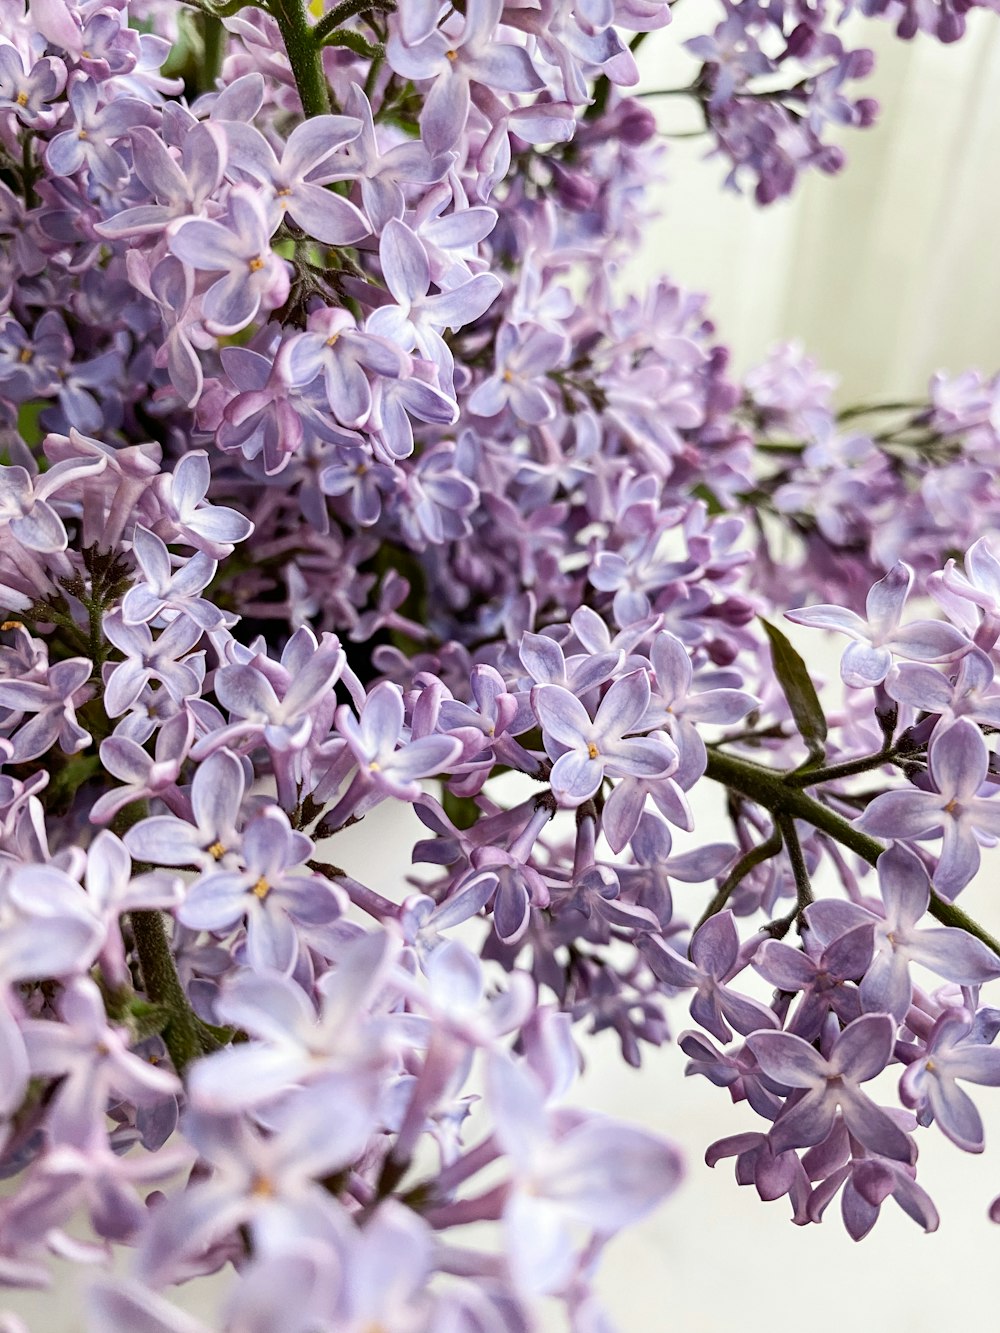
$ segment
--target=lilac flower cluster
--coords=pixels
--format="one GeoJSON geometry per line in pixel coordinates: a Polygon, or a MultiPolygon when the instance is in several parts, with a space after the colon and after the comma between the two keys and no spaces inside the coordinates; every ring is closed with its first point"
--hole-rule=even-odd
{"type": "Polygon", "coordinates": [[[1000,524],[1000,493],[993,461],[1000,443],[1000,383],[975,372],[932,376],[926,403],[894,403],[836,412],[832,400],[833,380],[823,375],[798,345],[785,345],[747,375],[740,414],[757,437],[767,460],[755,483],[754,500],[762,519],[757,531],[761,586],[771,597],[779,586],[785,600],[797,583],[804,596],[814,592],[860,611],[869,586],[903,557],[923,580],[937,581],[942,552],[964,551],[1000,524]]]}
{"type": "MultiPolygon", "coordinates": [[[[608,1328],[592,1279],[605,1244],[674,1191],[682,1172],[676,1148],[658,1135],[568,1106],[581,1032],[610,1030],[633,1066],[668,1038],[668,1007],[687,997],[697,1030],[679,1038],[691,1064],[768,1123],[709,1149],[769,1200],[788,1195],[796,1222],[817,1221],[839,1191],[848,1232],[864,1235],[889,1196],[928,1229],[937,1215],[915,1177],[915,1131],[935,1124],[962,1150],[983,1149],[982,1123],[964,1085],[1000,1083],[999,1020],[979,991],[1000,973],[1000,946],[955,904],[1000,828],[995,801],[1000,558],[969,525],[970,495],[994,528],[995,383],[939,379],[899,426],[862,437],[829,407],[829,383],[789,348],[736,386],[701,301],[662,280],[640,297],[617,296],[614,267],[642,237],[643,185],[663,154],[650,111],[630,96],[641,37],[671,18],[663,0],[425,3],[203,4],[189,24],[165,1],[37,0],[0,8],[0,1040],[0,1168],[18,1184],[0,1203],[0,1275],[8,1285],[45,1285],[52,1253],[103,1266],[118,1245],[134,1251],[126,1272],[91,1283],[87,1319],[94,1330],[191,1329],[167,1288],[232,1265],[217,1328],[532,1331],[542,1297],[562,1300],[574,1330],[608,1328]],[[411,850],[417,876],[398,892],[373,882],[342,830],[407,805],[426,831],[411,850]],[[776,619],[797,599],[799,624],[844,633],[847,704],[831,717],[776,619]],[[732,840],[707,840],[688,797],[698,782],[725,788],[732,840]],[[885,1109],[866,1086],[899,1065],[898,1106],[885,1109]],[[944,618],[905,609],[917,573],[944,618]],[[832,865],[845,893],[816,901],[811,877],[832,865]],[[777,989],[770,1004],[735,985],[743,973],[777,989]],[[480,1245],[451,1228],[490,1222],[480,1245]]],[[[691,50],[704,64],[693,88],[719,144],[765,202],[788,192],[800,167],[840,165],[820,137],[826,123],[869,123],[872,108],[840,91],[869,64],[830,33],[822,6],[738,3],[691,50]]],[[[946,41],[958,35],[959,7],[922,4],[912,14],[946,41]]],[[[883,7],[910,32],[909,6],[883,7]]]]}

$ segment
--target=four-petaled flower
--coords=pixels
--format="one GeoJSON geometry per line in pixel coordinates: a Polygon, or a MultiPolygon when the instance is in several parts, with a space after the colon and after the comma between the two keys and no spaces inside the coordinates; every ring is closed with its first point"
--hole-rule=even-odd
{"type": "Polygon", "coordinates": [[[678,766],[678,752],[672,741],[661,732],[654,736],[634,736],[650,704],[649,676],[640,669],[612,682],[592,719],[580,700],[561,685],[539,684],[531,690],[531,703],[542,727],[546,751],[554,760],[550,780],[553,792],[562,805],[577,806],[595,794],[606,776],[652,778],[668,775],[678,766]]]}

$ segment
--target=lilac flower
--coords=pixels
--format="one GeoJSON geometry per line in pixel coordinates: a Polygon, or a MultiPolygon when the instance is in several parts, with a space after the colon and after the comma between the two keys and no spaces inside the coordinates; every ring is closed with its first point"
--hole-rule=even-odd
{"type": "Polygon", "coordinates": [[[85,749],[92,739],[90,733],[77,722],[75,709],[94,695],[89,683],[94,664],[84,658],[70,658],[53,664],[47,671],[45,681],[0,680],[0,706],[35,715],[27,721],[22,722],[11,737],[11,759],[18,763],[40,757],[57,744],[67,755],[85,749]]]}
{"type": "Polygon", "coordinates": [[[462,751],[462,743],[452,736],[430,735],[399,743],[402,738],[404,719],[404,702],[398,687],[384,680],[370,691],[358,719],[345,705],[337,710],[336,725],[358,764],[359,776],[365,786],[373,788],[382,796],[391,795],[404,800],[414,800],[420,791],[419,779],[446,770],[462,751]]]}
{"type": "Polygon", "coordinates": [[[1000,631],[1000,563],[987,538],[982,537],[969,548],[964,560],[964,572],[958,569],[954,560],[949,559],[939,576],[930,578],[930,590],[937,598],[943,593],[947,596],[949,609],[956,601],[970,613],[972,605],[981,609],[983,622],[977,627],[970,624],[969,629],[974,631],[976,643],[986,651],[993,646],[1000,631]]]}
{"type": "Polygon", "coordinates": [[[66,68],[62,61],[54,57],[42,57],[26,69],[19,51],[12,45],[5,43],[0,47],[0,107],[11,110],[22,123],[33,128],[46,126],[56,119],[56,111],[49,106],[63,90],[66,80],[66,68]]]}
{"type": "Polygon", "coordinates": [[[211,504],[205,499],[212,475],[207,456],[203,451],[189,451],[179,460],[170,476],[165,478],[161,496],[171,522],[176,528],[178,538],[212,554],[227,554],[230,546],[246,539],[253,531],[253,523],[235,509],[211,504]]]}
{"type": "Polygon", "coordinates": [[[240,848],[239,823],[246,783],[243,765],[232,753],[221,748],[198,765],[190,791],[193,824],[179,817],[157,815],[140,821],[125,833],[125,845],[136,859],[157,865],[181,866],[194,865],[208,871],[240,848]]]}
{"type": "Polygon", "coordinates": [[[95,180],[110,190],[119,189],[128,176],[128,167],[124,158],[112,145],[135,126],[152,124],[155,118],[153,107],[135,98],[121,97],[98,108],[100,97],[97,83],[80,77],[70,84],[67,96],[73,127],[55,135],[49,142],[46,157],[49,170],[59,176],[70,176],[86,167],[95,180]]]}
{"type": "Polygon", "coordinates": [[[788,618],[800,624],[842,632],[855,640],[844,653],[841,663],[841,675],[846,684],[856,687],[877,685],[884,680],[892,664],[893,654],[921,662],[935,662],[951,660],[968,650],[969,642],[959,630],[945,623],[919,620],[901,626],[900,621],[913,578],[913,570],[900,562],[870,590],[866,603],[867,622],[853,612],[836,606],[822,605],[785,612],[788,618]]]}
{"type": "Polygon", "coordinates": [[[107,669],[104,684],[104,704],[110,718],[120,716],[130,708],[148,682],[155,680],[178,702],[200,693],[201,677],[193,664],[199,655],[190,653],[203,635],[202,627],[187,616],[180,616],[163,629],[155,640],[148,626],[144,623],[126,625],[119,611],[105,615],[103,626],[105,637],[124,655],[125,660],[107,669]]]}
{"type": "Polygon", "coordinates": [[[387,61],[397,73],[411,79],[434,79],[433,85],[426,96],[420,120],[422,140],[433,153],[451,149],[460,139],[469,115],[472,83],[483,83],[490,87],[513,92],[528,92],[540,90],[544,84],[524,47],[496,40],[502,7],[501,0],[469,0],[461,33],[434,30],[416,44],[405,44],[394,31],[387,46],[387,61]]]}
{"type": "Polygon", "coordinates": [[[692,1017],[721,1041],[730,1041],[732,1034],[727,1023],[744,1035],[775,1026],[777,1021],[773,1012],[758,1002],[733,990],[726,984],[745,964],[739,957],[739,941],[732,912],[727,909],[711,917],[697,930],[691,940],[689,961],[673,951],[656,935],[644,935],[639,943],[641,954],[657,978],[670,986],[697,989],[689,1007],[692,1017]]]}
{"type": "Polygon", "coordinates": [[[487,418],[497,416],[507,406],[520,421],[534,425],[554,417],[555,409],[551,388],[542,378],[564,361],[568,350],[564,335],[540,328],[524,328],[505,323],[500,327],[496,340],[494,373],[479,384],[468,400],[469,411],[487,418]]]}
{"type": "Polygon", "coordinates": [[[381,929],[350,942],[340,953],[336,966],[318,983],[323,1002],[319,1015],[299,985],[281,973],[263,970],[238,972],[223,984],[215,1006],[217,1017],[245,1031],[250,1039],[199,1062],[191,1072],[191,1095],[195,1105],[216,1114],[246,1110],[264,1104],[290,1089],[362,1066],[372,1070],[389,1060],[391,1033],[382,1021],[369,1019],[368,1012],[398,956],[398,939],[381,929]]]}
{"type": "Polygon", "coordinates": [[[230,726],[216,731],[195,753],[197,758],[210,745],[213,749],[233,741],[263,740],[274,756],[289,755],[305,748],[322,720],[328,722],[335,704],[334,686],[345,669],[346,656],[336,635],[325,634],[318,645],[310,630],[302,629],[287,643],[280,671],[274,672],[266,658],[240,662],[221,667],[216,676],[216,692],[220,703],[230,712],[230,726]]]}
{"type": "Polygon", "coordinates": [[[53,1141],[83,1148],[101,1133],[103,1114],[112,1092],[135,1101],[149,1101],[180,1090],[179,1080],[167,1070],[154,1067],[128,1051],[123,1033],[108,1026],[99,989],[89,978],[80,978],[64,990],[59,1004],[62,1022],[26,1021],[22,1027],[32,1074],[60,1078],[48,1124],[53,1141]]]}
{"type": "Polygon", "coordinates": [[[217,334],[231,334],[243,329],[255,318],[262,304],[269,308],[278,307],[286,298],[291,287],[287,264],[271,251],[270,240],[274,227],[257,190],[247,185],[235,185],[230,192],[228,226],[213,220],[183,220],[171,227],[168,242],[172,253],[193,269],[224,274],[210,284],[202,300],[203,317],[217,334]]]}
{"type": "Polygon", "coordinates": [[[172,808],[180,807],[183,803],[177,790],[177,783],[189,753],[193,737],[194,725],[192,715],[184,710],[167,720],[157,732],[153,757],[135,740],[122,735],[113,736],[101,741],[100,756],[104,769],[122,784],[105,792],[94,802],[89,815],[92,824],[105,825],[127,804],[155,795],[172,808]]]}
{"type": "Polygon", "coordinates": [[[362,205],[375,234],[380,235],[391,218],[403,219],[405,208],[404,184],[429,185],[442,177],[450,164],[451,156],[447,154],[431,155],[422,143],[407,138],[382,152],[379,145],[371,105],[363,90],[352,82],[344,102],[344,110],[361,124],[361,133],[342,147],[336,157],[324,165],[324,175],[329,171],[331,179],[357,180],[360,185],[362,205]]]}
{"type": "Polygon", "coordinates": [[[250,125],[232,121],[226,124],[230,164],[267,188],[267,198],[274,228],[286,213],[309,235],[330,245],[349,245],[370,234],[371,228],[366,218],[351,203],[315,182],[325,175],[327,159],[339,148],[358,136],[362,125],[350,116],[316,116],[297,126],[289,136],[280,161],[265,138],[250,125]]]}
{"type": "Polygon", "coordinates": [[[305,386],[321,375],[330,409],[341,424],[349,428],[360,427],[371,414],[372,396],[367,371],[373,374],[395,377],[403,373],[404,361],[395,345],[358,329],[352,316],[345,310],[327,307],[311,312],[307,331],[293,340],[288,349],[287,364],[292,383],[305,386]]]}
{"type": "MultiPolygon", "coordinates": [[[[861,1146],[847,1142],[846,1129],[840,1134],[835,1130],[830,1139],[842,1141],[843,1152],[851,1154],[848,1161],[836,1167],[814,1187],[808,1199],[805,1220],[820,1222],[827,1207],[843,1185],[841,1208],[844,1224],[852,1239],[859,1240],[868,1234],[878,1220],[882,1203],[889,1197],[894,1198],[902,1210],[928,1232],[936,1231],[940,1219],[931,1199],[915,1180],[916,1170],[913,1165],[866,1152],[861,1146]]],[[[814,1164],[811,1160],[815,1153],[824,1154],[823,1146],[806,1154],[804,1160],[814,1171],[821,1172],[827,1167],[825,1161],[814,1164]]]]}
{"type": "Polygon", "coordinates": [[[649,1211],[677,1186],[681,1175],[679,1158],[671,1145],[645,1131],[586,1118],[559,1134],[547,1110],[541,1082],[530,1069],[497,1055],[491,1058],[487,1072],[488,1095],[494,1114],[498,1139],[516,1173],[503,1210],[506,1248],[518,1283],[528,1293],[559,1291],[571,1272],[574,1248],[568,1224],[582,1223],[601,1236],[609,1236],[649,1211]]]}
{"type": "Polygon", "coordinates": [[[119,926],[120,915],[133,910],[167,910],[176,906],[183,898],[182,882],[178,876],[158,872],[146,873],[133,878],[131,857],[121,840],[108,830],[102,830],[96,837],[88,850],[85,887],[94,911],[104,924],[106,937],[100,956],[101,965],[106,977],[115,985],[126,985],[128,980],[125,950],[119,926]]]}
{"type": "MultiPolygon", "coordinates": [[[[352,517],[360,526],[367,527],[377,523],[382,511],[383,494],[392,492],[398,482],[395,472],[387,465],[375,462],[370,450],[345,448],[339,451],[340,459],[324,468],[320,476],[320,487],[326,496],[348,496],[352,517]]],[[[375,614],[362,620],[352,633],[351,638],[367,639],[374,630],[374,619],[387,623],[383,618],[386,611],[391,615],[406,597],[408,584],[398,601],[393,601],[403,585],[402,581],[391,581],[394,570],[383,582],[383,595],[375,614]]]]}
{"type": "Polygon", "coordinates": [[[971,1014],[967,1010],[945,1011],[935,1024],[926,1044],[926,1051],[915,1055],[902,1076],[900,1084],[900,1096],[904,1103],[917,1111],[921,1123],[926,1124],[933,1120],[950,1140],[965,1151],[980,1152],[984,1149],[984,1130],[978,1111],[969,1096],[955,1084],[957,1079],[990,1086],[1000,1086],[1000,1051],[984,1041],[971,1014]]]}
{"type": "Polygon", "coordinates": [[[299,948],[296,926],[324,926],[342,913],[343,899],[324,878],[290,873],[313,853],[310,840],[291,828],[287,816],[278,807],[268,807],[248,823],[242,834],[240,855],[241,869],[211,871],[194,882],[178,912],[178,919],[190,928],[224,932],[246,919],[248,960],[254,969],[272,969],[288,973],[294,967],[299,948]]]}
{"type": "Polygon", "coordinates": [[[391,219],[383,230],[379,250],[384,280],[396,303],[382,306],[370,315],[366,327],[369,332],[390,339],[406,352],[418,347],[421,355],[438,366],[445,388],[451,385],[453,360],[441,333],[447,329],[459,329],[479,318],[499,295],[503,285],[493,274],[481,273],[449,291],[428,295],[431,273],[425,247],[411,229],[397,219],[391,219]]]}
{"type": "Polygon", "coordinates": [[[913,995],[908,966],[912,962],[926,967],[943,978],[964,985],[977,985],[1000,975],[1000,962],[985,944],[955,927],[916,928],[929,907],[931,886],[920,858],[904,846],[898,843],[878,857],[879,882],[886,916],[875,924],[876,956],[861,982],[860,995],[865,1010],[888,1012],[901,1022],[906,1016],[913,995]]]}
{"type": "Polygon", "coordinates": [[[863,831],[900,840],[919,840],[943,835],[943,847],[933,878],[936,889],[947,898],[952,898],[968,884],[979,868],[980,854],[976,831],[1000,835],[1000,804],[978,794],[986,781],[989,754],[981,733],[973,723],[963,717],[942,732],[935,731],[928,751],[929,773],[935,789],[929,792],[915,789],[889,791],[876,796],[856,822],[863,831]]]}
{"type": "Polygon", "coordinates": [[[21,466],[0,466],[0,527],[8,525],[21,544],[31,550],[47,553],[67,549],[68,539],[64,523],[49,500],[61,489],[101,472],[104,461],[81,461],[62,460],[41,475],[33,477],[21,466]]]}
{"type": "Polygon", "coordinates": [[[840,936],[815,958],[808,952],[801,952],[777,940],[766,940],[754,956],[753,966],[767,980],[783,991],[800,994],[801,998],[786,1029],[810,1042],[820,1035],[827,1012],[833,1012],[845,1026],[861,1014],[861,999],[858,988],[847,983],[858,981],[867,974],[873,951],[874,925],[864,922],[840,936]]]}
{"type": "Polygon", "coordinates": [[[100,235],[112,239],[124,236],[151,234],[164,231],[174,219],[203,215],[209,201],[218,187],[226,164],[226,141],[221,129],[210,123],[197,123],[185,136],[181,149],[181,160],[177,162],[154,130],[144,126],[135,126],[130,135],[135,173],[153,197],[164,202],[144,204],[126,209],[94,227],[100,235]]]}
{"type": "Polygon", "coordinates": [[[216,629],[233,619],[209,601],[198,596],[211,581],[217,571],[217,562],[200,550],[174,570],[166,545],[153,533],[137,523],[133,537],[133,552],[142,575],[126,593],[121,605],[121,619],[125,626],[148,624],[158,619],[172,621],[179,615],[187,617],[206,631],[216,629]]]}
{"type": "Polygon", "coordinates": [[[267,1134],[240,1118],[190,1114],[185,1126],[187,1139],[214,1168],[212,1177],[177,1195],[157,1209],[143,1237],[138,1257],[138,1271],[146,1280],[159,1285],[207,1247],[245,1225],[259,1236],[271,1220],[295,1223],[298,1214],[324,1214],[337,1207],[319,1181],[358,1158],[373,1127],[375,1086],[370,1078],[348,1075],[316,1092],[301,1091],[270,1115],[267,1134]],[[337,1115],[330,1116],[330,1105],[337,1106],[337,1115]]]}
{"type": "Polygon", "coordinates": [[[797,1154],[791,1150],[775,1153],[766,1135],[751,1132],[731,1136],[715,1142],[707,1149],[705,1159],[708,1166],[713,1167],[726,1157],[735,1157],[735,1177],[739,1185],[753,1184],[761,1200],[768,1201],[789,1195],[794,1209],[793,1220],[800,1222],[807,1220],[806,1205],[809,1188],[809,1179],[797,1154]]]}
{"type": "Polygon", "coordinates": [[[973,648],[960,659],[954,681],[930,667],[907,662],[894,668],[885,681],[886,691],[894,700],[940,716],[939,730],[958,717],[963,716],[980,725],[1000,727],[1000,693],[994,687],[994,670],[992,661],[981,649],[973,648]]]}
{"type": "Polygon", "coordinates": [[[643,728],[664,727],[677,744],[680,754],[679,769],[683,776],[678,778],[686,789],[704,772],[707,759],[704,743],[696,730],[695,723],[731,724],[739,721],[759,702],[749,693],[729,688],[712,688],[692,693],[693,669],[690,651],[673,635],[662,630],[654,636],[650,651],[650,661],[655,675],[655,687],[648,712],[642,723],[643,728]]]}
{"type": "Polygon", "coordinates": [[[408,503],[403,513],[404,526],[414,549],[420,549],[426,541],[437,543],[456,540],[469,534],[471,527],[468,516],[474,511],[479,499],[479,491],[475,484],[462,474],[456,463],[454,445],[443,443],[423,453],[406,480],[404,494],[408,503]]]}
{"type": "Polygon", "coordinates": [[[774,1152],[821,1143],[833,1128],[838,1107],[851,1134],[868,1149],[896,1161],[910,1162],[913,1149],[910,1139],[889,1116],[862,1093],[859,1086],[885,1069],[891,1057],[894,1038],[894,1024],[887,1015],[864,1014],[848,1025],[835,1040],[827,1058],[812,1046],[792,1033],[768,1031],[751,1034],[747,1041],[765,1074],[790,1088],[805,1090],[802,1097],[788,1102],[769,1134],[774,1152]]]}
{"type": "Polygon", "coordinates": [[[550,778],[552,790],[562,805],[577,806],[595,794],[606,775],[612,777],[632,776],[650,778],[668,775],[677,767],[677,750],[665,736],[651,737],[632,736],[649,706],[650,690],[647,673],[638,670],[612,683],[600,704],[593,720],[580,702],[563,686],[543,684],[532,688],[531,704],[541,725],[546,750],[555,761],[550,778]]]}

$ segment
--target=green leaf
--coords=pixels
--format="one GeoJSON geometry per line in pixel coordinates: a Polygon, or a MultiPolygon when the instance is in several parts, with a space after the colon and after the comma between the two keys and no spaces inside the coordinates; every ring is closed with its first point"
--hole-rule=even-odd
{"type": "Polygon", "coordinates": [[[780,629],[761,617],[760,620],[769,639],[775,674],[787,701],[796,726],[807,746],[812,761],[821,762],[825,757],[825,742],[827,735],[827,722],[815,688],[803,659],[780,629]]]}
{"type": "Polygon", "coordinates": [[[336,46],[349,49],[357,55],[365,59],[373,60],[381,58],[383,54],[381,47],[369,41],[360,34],[349,29],[337,29],[324,37],[319,45],[326,46],[336,46]]]}
{"type": "Polygon", "coordinates": [[[475,801],[471,798],[458,796],[449,790],[447,786],[443,786],[442,793],[442,806],[447,816],[458,829],[464,830],[473,826],[480,817],[481,812],[475,801]]]}

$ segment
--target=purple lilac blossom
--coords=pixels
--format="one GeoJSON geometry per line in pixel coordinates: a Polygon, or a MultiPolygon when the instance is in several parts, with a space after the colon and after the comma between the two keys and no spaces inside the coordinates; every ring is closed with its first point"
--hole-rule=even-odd
{"type": "MultiPolygon", "coordinates": [[[[39,0],[6,15],[0,62],[0,887],[0,1170],[11,1183],[0,1209],[0,1277],[14,1285],[46,1283],[53,1253],[91,1264],[127,1244],[139,1257],[131,1277],[98,1283],[87,1318],[99,1330],[193,1327],[161,1288],[220,1273],[219,1329],[529,1333],[541,1297],[560,1300],[580,1332],[611,1327],[591,1285],[605,1243],[675,1189],[679,1157],[667,1140],[566,1105],[585,1032],[611,1031],[630,1065],[656,1060],[685,992],[699,1031],[680,1037],[690,1065],[766,1122],[709,1148],[766,1198],[787,1197],[796,1223],[818,1222],[837,1194],[849,1235],[865,1235],[888,1197],[928,1230],[938,1217],[916,1178],[914,1140],[934,1121],[959,1149],[980,1151],[983,1127],[963,1084],[995,1085],[997,945],[950,904],[992,839],[998,577],[1000,376],[936,374],[923,404],[837,414],[828,375],[788,346],[738,384],[703,299],[660,279],[632,297],[612,278],[648,236],[649,190],[665,155],[650,106],[624,94],[637,81],[636,39],[670,21],[665,0],[552,0],[302,11],[295,41],[274,10],[233,10],[210,41],[187,40],[169,9],[39,0]],[[792,656],[769,655],[755,617],[777,622],[790,604],[848,634],[846,703],[812,700],[792,656]],[[417,880],[376,885],[347,829],[405,806],[418,817],[417,880]],[[721,783],[732,840],[709,842],[700,795],[721,783]],[[900,1074],[897,1103],[883,1111],[864,1092],[879,1069],[900,1074]],[[933,595],[944,619],[902,622],[909,592],[933,595]],[[478,1249],[451,1230],[478,1220],[501,1224],[478,1249]],[[675,855],[667,821],[690,833],[690,850],[675,855]],[[906,846],[943,834],[938,860],[906,846]],[[876,859],[880,902],[864,877],[876,859]]],[[[735,184],[765,203],[788,194],[804,169],[840,170],[829,128],[869,125],[875,105],[852,89],[872,68],[821,5],[729,5],[692,36],[690,98],[735,184]]],[[[969,4],[862,5],[952,41],[969,4]]]]}

